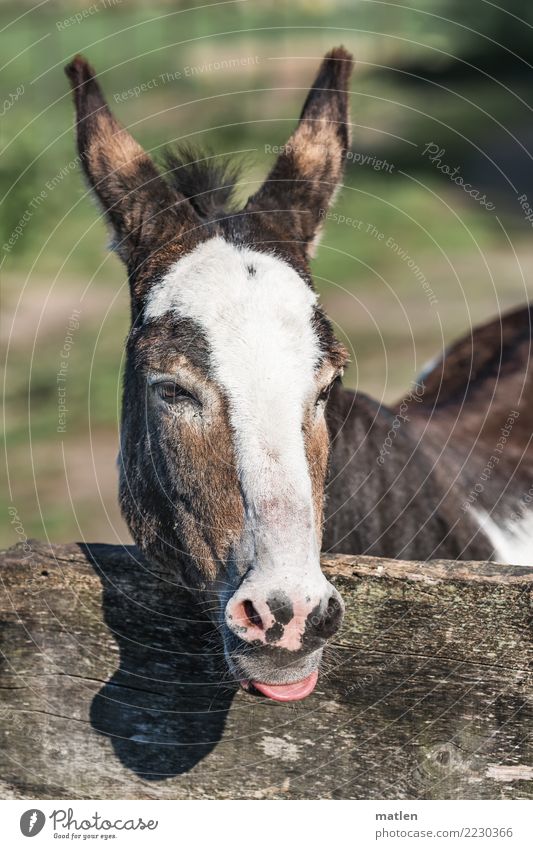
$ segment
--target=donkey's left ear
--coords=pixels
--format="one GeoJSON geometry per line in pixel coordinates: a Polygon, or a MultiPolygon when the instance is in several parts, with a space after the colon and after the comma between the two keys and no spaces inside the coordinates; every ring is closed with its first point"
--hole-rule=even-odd
{"type": "Polygon", "coordinates": [[[345,156],[350,144],[349,105],[348,85],[353,65],[353,57],[341,46],[326,54],[304,105],[298,126],[281,152],[267,179],[258,192],[249,199],[245,211],[255,213],[268,212],[270,226],[280,233],[280,240],[288,239],[302,243],[307,253],[311,253],[326,212],[332,201],[342,175],[345,156]]]}

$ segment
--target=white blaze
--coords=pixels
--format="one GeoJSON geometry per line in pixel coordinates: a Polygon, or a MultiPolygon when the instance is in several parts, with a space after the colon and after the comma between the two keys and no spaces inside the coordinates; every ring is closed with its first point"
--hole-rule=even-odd
{"type": "Polygon", "coordinates": [[[313,516],[311,484],[302,431],[304,407],[313,401],[316,389],[314,373],[320,354],[319,343],[312,324],[316,295],[294,269],[275,256],[231,245],[219,236],[201,244],[174,265],[161,281],[152,288],[146,304],[146,320],[156,318],[170,311],[193,320],[202,328],[211,349],[212,376],[227,395],[239,474],[251,519],[261,516],[261,525],[267,533],[265,544],[269,549],[292,546],[294,554],[300,547],[300,560],[313,560],[313,570],[319,567],[313,516]],[[295,522],[289,510],[299,514],[300,540],[294,536],[295,522]]]}

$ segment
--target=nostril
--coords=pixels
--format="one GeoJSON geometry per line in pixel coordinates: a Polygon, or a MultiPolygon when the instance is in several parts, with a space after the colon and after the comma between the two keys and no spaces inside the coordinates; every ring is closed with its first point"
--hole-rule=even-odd
{"type": "Polygon", "coordinates": [[[326,607],[318,621],[313,623],[315,626],[315,635],[327,640],[336,633],[341,623],[343,614],[343,606],[337,595],[332,595],[329,599],[326,607]]]}
{"type": "Polygon", "coordinates": [[[246,617],[250,624],[263,629],[263,623],[260,615],[250,600],[245,600],[243,603],[243,610],[246,617]]]}
{"type": "Polygon", "coordinates": [[[325,614],[325,621],[329,622],[333,620],[337,621],[340,617],[341,613],[341,605],[339,601],[336,597],[332,596],[329,600],[325,614]]]}

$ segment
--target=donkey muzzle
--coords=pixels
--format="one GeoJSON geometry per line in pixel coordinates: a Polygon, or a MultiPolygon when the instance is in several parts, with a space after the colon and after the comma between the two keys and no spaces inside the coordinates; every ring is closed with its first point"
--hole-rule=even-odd
{"type": "Polygon", "coordinates": [[[306,594],[301,588],[290,592],[286,588],[262,592],[251,582],[245,581],[226,605],[225,618],[227,629],[225,637],[226,657],[231,670],[243,688],[277,701],[288,702],[299,700],[309,695],[316,686],[323,647],[327,639],[335,634],[342,621],[344,607],[338,592],[324,579],[322,592],[319,597],[306,594]]]}
{"type": "Polygon", "coordinates": [[[341,597],[335,588],[325,580],[322,593],[318,595],[305,592],[305,588],[262,589],[251,580],[244,582],[227,603],[225,611],[225,624],[241,640],[251,645],[283,649],[293,652],[316,650],[338,631],[342,621],[344,607],[341,597]]]}

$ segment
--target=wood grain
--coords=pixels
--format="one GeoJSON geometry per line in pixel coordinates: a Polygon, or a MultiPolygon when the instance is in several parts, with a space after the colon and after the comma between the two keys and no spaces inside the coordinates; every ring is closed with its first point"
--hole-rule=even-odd
{"type": "Polygon", "coordinates": [[[344,597],[347,610],[344,628],[327,653],[317,691],[302,703],[282,705],[245,694],[228,679],[217,635],[189,594],[153,574],[134,548],[73,544],[54,547],[31,541],[31,555],[19,545],[1,554],[0,794],[4,798],[258,798],[262,799],[533,798],[533,757],[531,740],[533,693],[532,589],[533,569],[482,563],[410,563],[344,555],[323,558],[323,568],[344,597]]]}

